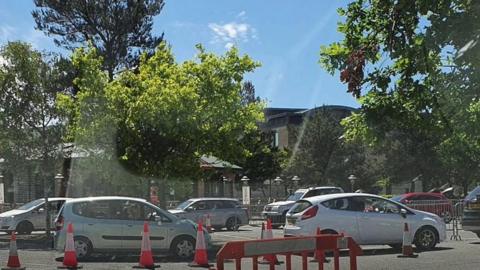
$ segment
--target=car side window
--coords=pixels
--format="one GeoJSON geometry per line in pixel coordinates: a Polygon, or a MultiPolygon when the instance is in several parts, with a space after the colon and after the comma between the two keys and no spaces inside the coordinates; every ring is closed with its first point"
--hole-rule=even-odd
{"type": "Polygon", "coordinates": [[[384,214],[400,214],[400,207],[393,203],[383,199],[372,197],[353,197],[352,200],[352,205],[351,210],[353,211],[373,213],[384,214]]]}
{"type": "Polygon", "coordinates": [[[328,208],[335,210],[350,210],[350,206],[349,199],[347,198],[337,198],[339,199],[334,199],[323,202],[322,205],[323,205],[328,208]]]}
{"type": "Polygon", "coordinates": [[[76,203],[72,206],[72,210],[74,214],[81,216],[90,218],[103,219],[114,219],[121,218],[122,214],[121,210],[115,202],[107,201],[91,201],[89,202],[84,202],[76,203]]]}
{"type": "Polygon", "coordinates": [[[219,202],[221,206],[221,207],[218,208],[225,209],[229,209],[236,208],[238,205],[239,204],[233,201],[219,201],[219,202]]]}
{"type": "Polygon", "coordinates": [[[155,217],[160,217],[160,221],[163,223],[168,223],[172,222],[170,218],[169,218],[165,215],[156,209],[153,208],[147,205],[144,205],[145,213],[146,220],[154,221],[155,219],[155,217]]]}
{"type": "Polygon", "coordinates": [[[207,201],[199,201],[195,203],[192,206],[194,210],[208,210],[212,208],[212,205],[207,203],[207,201]]]}

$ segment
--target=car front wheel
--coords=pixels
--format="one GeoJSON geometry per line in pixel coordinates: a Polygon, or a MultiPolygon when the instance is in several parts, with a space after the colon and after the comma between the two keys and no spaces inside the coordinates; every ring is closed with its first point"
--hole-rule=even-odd
{"type": "Polygon", "coordinates": [[[74,239],[74,246],[77,258],[79,259],[83,259],[86,258],[90,256],[92,250],[92,246],[90,241],[86,238],[82,237],[77,237],[75,238],[74,239]]]}
{"type": "Polygon", "coordinates": [[[195,241],[196,240],[191,237],[187,236],[180,236],[182,237],[175,238],[171,245],[171,253],[178,258],[184,259],[188,259],[193,257],[195,250],[195,241]]]}
{"type": "Polygon", "coordinates": [[[226,224],[226,229],[230,231],[237,231],[239,227],[240,221],[235,217],[231,217],[227,219],[226,224]]]}
{"type": "Polygon", "coordinates": [[[22,221],[17,225],[16,230],[19,234],[27,234],[25,235],[31,234],[31,233],[33,230],[34,229],[33,224],[28,221],[22,221]]]}
{"type": "Polygon", "coordinates": [[[415,235],[414,242],[415,246],[420,250],[432,250],[436,245],[438,241],[438,238],[436,230],[430,227],[423,227],[419,229],[415,235]]]}

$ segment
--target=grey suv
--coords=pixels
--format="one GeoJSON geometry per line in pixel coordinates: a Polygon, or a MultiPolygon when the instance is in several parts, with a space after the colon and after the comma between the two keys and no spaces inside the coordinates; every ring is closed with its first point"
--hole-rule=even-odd
{"type": "Polygon", "coordinates": [[[339,187],[326,186],[324,187],[314,187],[303,189],[299,189],[297,190],[283,201],[279,201],[271,203],[265,206],[262,215],[265,219],[270,219],[272,223],[272,227],[277,228],[280,226],[285,224],[286,214],[290,208],[294,205],[295,202],[301,199],[316,196],[335,193],[343,193],[343,189],[339,187]]]}
{"type": "MultiPolygon", "coordinates": [[[[180,258],[188,258],[193,256],[196,238],[196,226],[192,221],[182,220],[150,203],[143,199],[124,197],[90,197],[71,200],[65,203],[59,214],[55,223],[57,230],[55,240],[57,250],[64,251],[67,224],[71,222],[74,226],[74,244],[77,257],[82,258],[87,257],[92,253],[99,253],[140,252],[143,226],[146,220],[149,224],[151,244],[153,252],[169,252],[180,258]]],[[[210,239],[208,233],[205,234],[206,242],[209,243],[210,239]]]]}
{"type": "Polygon", "coordinates": [[[169,212],[181,218],[189,219],[195,222],[202,220],[204,221],[207,215],[209,215],[212,227],[218,230],[225,228],[232,231],[237,229],[242,225],[247,225],[249,221],[247,209],[241,208],[241,204],[238,200],[229,198],[197,198],[193,199],[190,199],[178,205],[175,209],[169,210],[169,212]]]}

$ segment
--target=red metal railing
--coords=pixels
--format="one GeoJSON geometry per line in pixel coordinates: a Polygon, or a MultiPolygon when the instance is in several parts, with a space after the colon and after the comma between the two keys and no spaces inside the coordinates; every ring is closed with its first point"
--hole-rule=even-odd
{"type": "MultiPolygon", "coordinates": [[[[352,238],[347,236],[326,234],[324,235],[301,237],[276,238],[272,239],[237,241],[227,242],[220,250],[217,254],[217,270],[224,270],[224,264],[225,260],[235,260],[235,270],[241,270],[241,260],[247,258],[252,258],[252,270],[258,270],[258,258],[262,256],[267,256],[276,255],[285,256],[286,270],[292,270],[292,256],[301,256],[302,260],[302,270],[308,270],[308,255],[317,252],[333,251],[334,269],[339,270],[339,255],[341,249],[349,249],[350,270],[357,270],[357,256],[362,254],[361,249],[352,238]]],[[[318,259],[318,269],[323,270],[323,258],[318,259]]],[[[270,263],[270,270],[275,270],[275,263],[272,259],[270,263]]]]}

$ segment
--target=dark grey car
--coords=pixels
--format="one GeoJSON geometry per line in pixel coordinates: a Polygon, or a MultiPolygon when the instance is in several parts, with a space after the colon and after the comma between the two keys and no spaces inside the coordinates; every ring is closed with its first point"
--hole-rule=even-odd
{"type": "Polygon", "coordinates": [[[229,198],[197,198],[193,199],[190,199],[178,205],[176,209],[169,210],[169,212],[177,216],[177,217],[189,219],[197,223],[201,219],[204,223],[208,214],[210,216],[211,226],[217,230],[224,228],[228,230],[237,230],[242,225],[248,225],[249,219],[247,209],[242,208],[240,203],[238,200],[229,198]]]}

